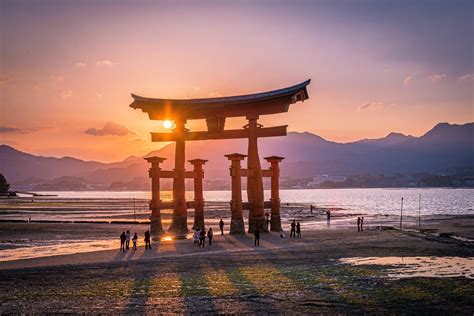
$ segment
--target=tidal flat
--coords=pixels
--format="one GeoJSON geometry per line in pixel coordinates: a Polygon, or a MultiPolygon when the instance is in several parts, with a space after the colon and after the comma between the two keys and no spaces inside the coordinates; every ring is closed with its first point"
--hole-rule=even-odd
{"type": "MultiPolygon", "coordinates": [[[[254,247],[252,235],[238,236],[216,235],[212,245],[200,249],[193,245],[191,240],[171,240],[153,243],[153,250],[146,251],[142,245],[135,251],[120,252],[116,249],[0,262],[0,313],[119,313],[238,314],[312,314],[316,313],[331,314],[337,313],[350,314],[474,314],[474,268],[471,260],[474,256],[474,247],[468,242],[410,231],[372,229],[362,232],[352,229],[323,229],[303,232],[303,237],[298,239],[283,238],[273,233],[263,234],[260,247],[254,247]],[[460,259],[462,267],[455,266],[459,274],[445,275],[447,267],[439,273],[433,267],[433,275],[429,277],[406,275],[393,276],[390,272],[400,266],[371,264],[352,265],[346,258],[372,258],[395,257],[406,258],[419,257],[460,259]]],[[[122,226],[99,224],[67,224],[71,230],[86,231],[90,234],[111,230],[122,231],[122,226]]],[[[21,229],[18,225],[59,225],[55,224],[3,224],[1,230],[7,235],[10,228],[21,229]]],[[[40,230],[50,231],[44,226],[40,230]]]]}

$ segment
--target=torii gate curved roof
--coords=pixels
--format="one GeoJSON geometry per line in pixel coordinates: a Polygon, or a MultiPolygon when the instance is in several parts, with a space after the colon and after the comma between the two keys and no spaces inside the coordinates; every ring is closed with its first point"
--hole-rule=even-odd
{"type": "Polygon", "coordinates": [[[308,99],[307,85],[310,83],[310,79],[299,84],[276,90],[266,92],[244,95],[213,98],[187,99],[165,99],[149,98],[131,94],[134,100],[129,106],[135,109],[140,109],[144,112],[148,113],[150,119],[154,120],[181,119],[187,120],[198,119],[204,119],[212,117],[217,117],[221,118],[254,115],[260,115],[273,114],[287,112],[290,104],[308,99]]]}

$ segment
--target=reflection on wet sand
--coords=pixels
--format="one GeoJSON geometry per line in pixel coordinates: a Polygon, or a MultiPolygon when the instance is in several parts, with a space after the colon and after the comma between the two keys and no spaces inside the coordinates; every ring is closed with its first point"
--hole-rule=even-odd
{"type": "Polygon", "coordinates": [[[466,258],[460,257],[438,257],[433,256],[429,257],[363,257],[343,258],[339,260],[340,262],[353,265],[377,265],[388,266],[388,277],[393,278],[428,277],[464,277],[474,279],[474,258],[470,257],[466,258]]]}

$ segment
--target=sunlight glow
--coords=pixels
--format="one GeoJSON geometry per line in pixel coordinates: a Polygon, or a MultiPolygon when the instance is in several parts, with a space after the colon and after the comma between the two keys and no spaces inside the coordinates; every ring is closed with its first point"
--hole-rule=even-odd
{"type": "Polygon", "coordinates": [[[163,126],[164,128],[169,129],[171,128],[173,124],[172,121],[168,120],[164,120],[166,121],[163,121],[163,126]]]}

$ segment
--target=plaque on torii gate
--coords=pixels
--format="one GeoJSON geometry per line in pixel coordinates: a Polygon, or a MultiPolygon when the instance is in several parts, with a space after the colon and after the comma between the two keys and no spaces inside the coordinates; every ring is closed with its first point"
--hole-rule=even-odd
{"type": "Polygon", "coordinates": [[[308,99],[307,85],[311,82],[309,80],[293,86],[267,92],[245,95],[213,98],[191,99],[163,99],[143,97],[132,94],[134,100],[130,107],[146,112],[151,120],[171,120],[175,122],[175,128],[172,133],[151,133],[152,142],[175,142],[175,163],[173,183],[173,215],[169,231],[175,234],[181,235],[188,232],[187,221],[187,210],[185,196],[185,141],[245,138],[248,138],[247,168],[251,174],[247,182],[247,192],[249,204],[249,232],[253,232],[256,225],[264,227],[264,202],[262,172],[258,150],[257,138],[261,137],[286,136],[287,132],[287,125],[266,128],[256,122],[260,116],[288,112],[290,104],[308,99]],[[246,117],[248,124],[241,129],[224,130],[226,117],[246,117]],[[187,120],[205,119],[207,124],[207,131],[190,131],[185,128],[187,120]]]}

